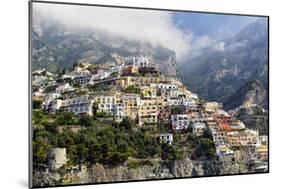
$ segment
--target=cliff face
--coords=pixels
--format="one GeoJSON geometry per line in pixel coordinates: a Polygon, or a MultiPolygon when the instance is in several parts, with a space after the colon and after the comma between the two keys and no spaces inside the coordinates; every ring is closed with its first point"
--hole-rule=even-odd
{"type": "Polygon", "coordinates": [[[189,159],[180,160],[165,162],[154,161],[152,165],[147,165],[136,168],[129,168],[125,165],[109,168],[97,163],[86,170],[73,173],[65,173],[61,174],[49,172],[37,171],[34,172],[33,184],[36,186],[56,185],[58,183],[62,183],[62,185],[69,184],[94,183],[114,182],[119,181],[151,180],[156,179],[173,178],[186,177],[207,176],[212,175],[233,174],[244,173],[248,171],[245,166],[238,164],[234,162],[212,161],[193,161],[189,159]]]}
{"type": "MultiPolygon", "coordinates": [[[[202,55],[193,58],[184,64],[180,64],[178,75],[182,78],[183,82],[188,86],[190,90],[198,94],[200,97],[209,101],[214,101],[225,102],[241,87],[251,80],[259,80],[267,94],[268,78],[268,46],[267,19],[261,19],[247,26],[236,35],[231,38],[221,41],[224,45],[223,51],[218,51],[211,48],[206,49],[202,55]]],[[[266,109],[266,101],[264,106],[266,109]]]]}
{"type": "Polygon", "coordinates": [[[224,102],[224,108],[227,109],[227,110],[236,108],[240,106],[240,105],[255,104],[265,107],[268,105],[264,103],[267,101],[267,94],[262,84],[259,80],[252,80],[248,82],[234,93],[228,100],[224,102]]]}

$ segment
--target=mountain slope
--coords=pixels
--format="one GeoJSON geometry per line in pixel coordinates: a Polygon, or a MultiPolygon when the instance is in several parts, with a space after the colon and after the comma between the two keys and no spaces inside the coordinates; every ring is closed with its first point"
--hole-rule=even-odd
{"type": "Polygon", "coordinates": [[[187,63],[181,64],[179,69],[180,73],[179,74],[185,84],[193,91],[206,100],[224,102],[240,88],[250,80],[259,80],[265,89],[265,90],[269,90],[265,87],[268,85],[267,77],[268,79],[268,42],[267,23],[266,19],[261,19],[247,26],[239,33],[231,39],[224,40],[224,51],[215,51],[210,48],[205,50],[202,55],[191,60],[187,63]]]}
{"type": "Polygon", "coordinates": [[[267,94],[262,84],[259,80],[252,80],[248,82],[243,86],[239,89],[232,95],[230,97],[227,101],[224,102],[224,108],[228,110],[231,109],[233,109],[241,105],[252,104],[256,104],[262,106],[266,106],[265,103],[265,102],[267,99],[267,94]]]}
{"type": "Polygon", "coordinates": [[[79,62],[89,62],[95,64],[107,63],[120,64],[123,58],[129,56],[137,56],[144,55],[151,59],[151,61],[158,65],[160,70],[164,75],[171,76],[176,76],[176,57],[175,52],[165,47],[158,45],[153,45],[147,42],[141,41],[131,41],[109,33],[108,32],[95,30],[71,28],[63,25],[55,21],[45,20],[39,16],[35,18],[32,30],[33,47],[32,52],[33,70],[38,69],[45,68],[50,71],[56,71],[61,70],[64,68],[71,68],[74,63],[79,62]]]}

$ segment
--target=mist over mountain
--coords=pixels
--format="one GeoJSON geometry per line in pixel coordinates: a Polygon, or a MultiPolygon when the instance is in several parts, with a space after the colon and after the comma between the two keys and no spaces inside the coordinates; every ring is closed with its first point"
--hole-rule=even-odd
{"type": "MultiPolygon", "coordinates": [[[[267,19],[265,18],[208,14],[170,12],[162,11],[134,10],[98,7],[60,6],[47,5],[38,3],[34,8],[34,12],[32,28],[32,56],[33,70],[44,68],[50,71],[54,72],[72,68],[73,64],[81,62],[88,62],[94,64],[121,64],[124,57],[144,55],[157,65],[162,73],[167,76],[178,76],[190,90],[197,93],[202,98],[210,101],[229,102],[230,97],[235,95],[247,82],[255,80],[261,83],[266,94],[268,90],[268,44],[267,19]],[[227,36],[233,37],[221,40],[227,36]]],[[[259,104],[267,108],[267,103],[259,104]]],[[[239,106],[240,104],[234,104],[230,106],[239,106]]]]}
{"type": "MultiPolygon", "coordinates": [[[[194,91],[200,96],[207,100],[213,101],[225,102],[240,88],[250,80],[256,80],[261,83],[263,89],[264,88],[267,94],[268,88],[268,44],[267,21],[266,19],[262,18],[253,23],[250,24],[240,31],[238,34],[231,38],[221,41],[223,45],[220,51],[215,50],[211,47],[203,49],[200,55],[192,57],[187,63],[179,65],[179,75],[190,90],[194,91]]],[[[267,106],[264,102],[262,105],[267,106]]],[[[240,103],[235,106],[241,105],[240,103]]]]}
{"type": "Polygon", "coordinates": [[[78,62],[88,62],[94,64],[121,64],[124,57],[133,56],[139,56],[141,55],[146,56],[157,65],[162,73],[168,76],[176,76],[176,56],[175,52],[159,44],[155,45],[147,41],[135,40],[130,40],[118,35],[113,34],[103,30],[95,30],[83,28],[76,28],[64,25],[54,20],[50,20],[39,16],[34,19],[32,34],[33,45],[32,52],[33,70],[44,68],[50,71],[55,72],[63,69],[64,68],[68,69],[72,68],[73,64],[78,62]]]}

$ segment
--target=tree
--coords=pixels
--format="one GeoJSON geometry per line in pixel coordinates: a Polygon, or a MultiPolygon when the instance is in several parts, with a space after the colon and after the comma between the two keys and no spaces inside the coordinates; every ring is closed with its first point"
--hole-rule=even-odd
{"type": "Polygon", "coordinates": [[[35,165],[41,164],[45,164],[46,162],[48,153],[49,145],[41,139],[42,140],[37,140],[33,141],[33,161],[35,165]]]}
{"type": "Polygon", "coordinates": [[[80,117],[79,121],[80,125],[88,127],[91,127],[93,125],[93,121],[92,117],[91,117],[87,115],[84,115],[80,117]]]}
{"type": "Polygon", "coordinates": [[[93,164],[98,162],[102,162],[103,156],[102,149],[100,145],[99,144],[95,144],[91,146],[89,151],[88,160],[89,162],[93,164]]]}
{"type": "Polygon", "coordinates": [[[111,165],[117,165],[125,162],[128,158],[129,157],[128,153],[113,152],[109,158],[111,160],[109,161],[111,165]]]}
{"type": "Polygon", "coordinates": [[[213,141],[211,139],[207,138],[202,138],[199,142],[199,144],[192,155],[192,158],[198,160],[198,159],[203,160],[201,159],[205,160],[208,159],[206,160],[214,159],[216,156],[215,146],[213,141]]]}
{"type": "Polygon", "coordinates": [[[58,129],[57,126],[58,126],[56,122],[47,122],[46,124],[45,122],[44,128],[45,130],[53,134],[57,134],[58,133],[58,129]]]}
{"type": "Polygon", "coordinates": [[[32,103],[33,107],[33,109],[41,109],[41,108],[43,101],[38,99],[37,101],[37,99],[33,99],[32,103]]]}
{"type": "Polygon", "coordinates": [[[57,120],[56,120],[58,125],[70,125],[74,124],[74,114],[71,112],[62,112],[64,113],[60,113],[57,118],[57,120]]]}
{"type": "Polygon", "coordinates": [[[131,131],[133,126],[133,122],[132,121],[129,117],[127,117],[123,118],[123,119],[120,123],[119,125],[121,129],[122,128],[123,128],[127,131],[131,131]]]}
{"type": "Polygon", "coordinates": [[[99,104],[96,102],[94,102],[92,106],[92,110],[93,116],[96,116],[98,108],[99,108],[99,104]]]}
{"type": "Polygon", "coordinates": [[[175,160],[177,159],[177,155],[176,151],[174,147],[169,145],[165,143],[164,142],[161,146],[162,154],[162,159],[165,160],[175,160]]]}
{"type": "Polygon", "coordinates": [[[89,148],[87,148],[86,144],[82,143],[80,145],[79,143],[76,147],[77,155],[79,162],[86,160],[89,153],[89,148]]]}

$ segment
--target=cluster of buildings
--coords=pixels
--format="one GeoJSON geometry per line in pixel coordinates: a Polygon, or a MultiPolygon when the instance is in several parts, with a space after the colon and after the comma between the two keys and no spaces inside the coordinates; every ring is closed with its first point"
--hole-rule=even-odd
{"type": "Polygon", "coordinates": [[[232,116],[227,112],[223,110],[221,105],[216,102],[205,102],[205,110],[207,114],[205,122],[207,127],[211,134],[216,147],[217,155],[221,158],[228,158],[226,157],[236,158],[240,156],[240,151],[239,149],[243,148],[247,149],[248,148],[252,150],[248,157],[249,159],[256,158],[266,161],[268,160],[268,141],[267,136],[264,135],[260,136],[258,130],[254,130],[246,128],[243,122],[237,119],[232,116]]]}
{"type": "Polygon", "coordinates": [[[260,136],[258,131],[247,129],[241,121],[236,119],[223,109],[222,105],[217,102],[205,102],[199,99],[197,95],[189,91],[178,79],[170,77],[166,77],[162,75],[155,65],[151,63],[147,57],[130,57],[125,59],[122,64],[110,66],[99,66],[86,63],[77,65],[70,73],[58,77],[44,70],[33,72],[33,85],[39,88],[34,92],[33,97],[42,99],[42,109],[54,113],[66,111],[71,112],[77,115],[85,114],[93,116],[93,104],[96,103],[98,112],[103,112],[111,116],[117,121],[121,121],[123,118],[128,117],[136,122],[139,127],[152,126],[156,126],[160,123],[170,125],[169,132],[159,134],[159,142],[173,145],[173,134],[192,132],[198,137],[202,137],[208,134],[211,135],[216,147],[216,152],[219,157],[230,156],[234,156],[237,149],[241,147],[253,147],[255,150],[254,156],[266,160],[268,152],[267,145],[268,141],[266,136],[260,136]],[[86,89],[97,85],[114,86],[114,90],[96,91],[87,90],[86,94],[80,95],[77,91],[82,89],[86,89]],[[130,88],[139,89],[134,91],[127,90],[130,88]],[[54,90],[46,92],[48,87],[54,90]]]}

